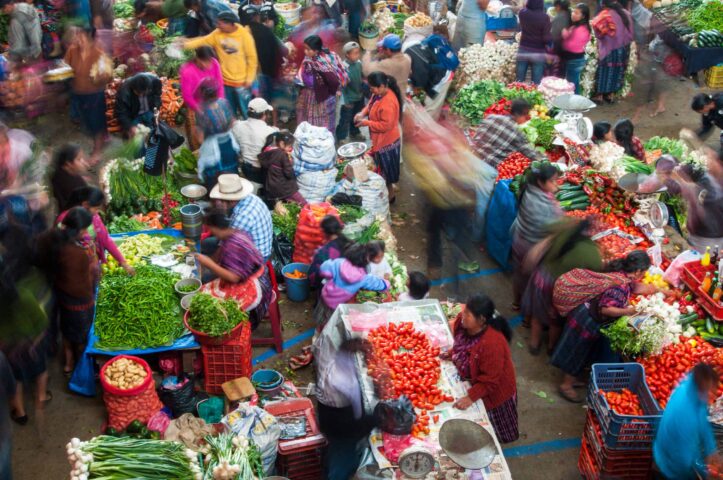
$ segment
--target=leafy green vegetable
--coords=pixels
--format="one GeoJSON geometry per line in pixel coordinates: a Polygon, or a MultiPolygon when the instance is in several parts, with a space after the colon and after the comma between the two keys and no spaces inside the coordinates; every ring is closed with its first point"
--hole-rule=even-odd
{"type": "Polygon", "coordinates": [[[111,234],[129,232],[143,230],[147,228],[146,224],[138,220],[125,215],[116,216],[107,226],[108,230],[111,234]]]}
{"type": "Polygon", "coordinates": [[[283,206],[282,212],[277,211],[276,208],[272,213],[272,222],[275,230],[284,235],[290,242],[294,241],[299,215],[301,210],[301,206],[295,203],[292,202],[288,203],[284,203],[283,206]]]}
{"type": "Polygon", "coordinates": [[[175,35],[155,39],[153,48],[150,54],[152,63],[155,67],[155,72],[159,77],[178,78],[178,73],[180,68],[184,63],[192,58],[193,52],[184,49],[180,59],[168,56],[166,49],[179,37],[175,35]]]}
{"type": "Polygon", "coordinates": [[[156,266],[141,265],[136,267],[136,273],[133,277],[123,273],[105,275],[101,281],[96,307],[95,334],[99,337],[96,346],[105,350],[147,348],[170,345],[182,334],[184,329],[180,313],[180,306],[173,287],[179,276],[167,270],[156,266]]]}
{"type": "Polygon", "coordinates": [[[356,222],[367,214],[367,211],[360,207],[351,205],[340,205],[336,207],[339,213],[341,221],[345,224],[350,224],[356,222]]]}
{"type": "Polygon", "coordinates": [[[559,123],[557,120],[550,118],[549,119],[533,118],[521,127],[522,130],[525,134],[531,144],[541,147],[545,150],[550,150],[556,135],[555,125],[559,123]]]}
{"type": "Polygon", "coordinates": [[[653,167],[635,158],[628,155],[624,155],[621,160],[621,162],[624,167],[626,172],[631,173],[640,173],[644,174],[649,175],[653,173],[653,167]]]}
{"type": "Polygon", "coordinates": [[[234,299],[228,299],[222,300],[205,293],[200,293],[192,297],[189,312],[188,322],[190,327],[198,331],[213,337],[217,337],[226,334],[242,322],[248,321],[248,314],[240,309],[239,305],[234,299]]]}
{"type": "Polygon", "coordinates": [[[0,44],[6,44],[8,41],[8,37],[10,17],[4,13],[0,13],[0,44]]]}
{"type": "Polygon", "coordinates": [[[381,227],[379,221],[374,221],[368,228],[364,230],[361,234],[356,240],[358,243],[365,244],[377,239],[377,237],[381,232],[381,227]]]}
{"type": "Polygon", "coordinates": [[[461,115],[476,126],[484,117],[484,112],[493,104],[503,98],[505,88],[502,83],[491,80],[483,80],[478,82],[466,85],[458,92],[452,103],[452,111],[461,115]]]}
{"type": "Polygon", "coordinates": [[[278,21],[274,27],[273,31],[276,37],[281,41],[285,41],[288,36],[290,32],[290,29],[283,16],[278,15],[278,21]]]}
{"type": "Polygon", "coordinates": [[[504,88],[502,93],[502,97],[507,99],[511,101],[515,99],[520,98],[525,100],[532,106],[540,104],[544,106],[545,102],[542,93],[537,90],[528,90],[521,88],[504,88]]]}
{"type": "Polygon", "coordinates": [[[174,168],[181,172],[186,173],[196,173],[198,160],[191,150],[186,147],[182,147],[177,154],[174,155],[174,168]]]}
{"type": "Polygon", "coordinates": [[[670,154],[678,159],[682,159],[686,152],[686,148],[682,141],[665,137],[655,136],[649,139],[644,145],[644,149],[649,151],[656,150],[661,150],[663,154],[670,154]]]}
{"type": "Polygon", "coordinates": [[[719,0],[711,0],[703,3],[692,11],[688,16],[688,23],[695,31],[699,32],[705,30],[718,30],[719,32],[723,32],[723,3],[719,0]]]}
{"type": "Polygon", "coordinates": [[[356,303],[365,303],[369,302],[381,304],[386,300],[387,296],[386,292],[381,292],[366,290],[359,290],[355,297],[356,303]]]}
{"type": "Polygon", "coordinates": [[[133,4],[133,0],[116,0],[113,5],[113,10],[115,18],[129,18],[133,17],[135,13],[133,4]]]}
{"type": "Polygon", "coordinates": [[[609,340],[612,349],[624,355],[635,357],[648,353],[652,353],[658,351],[662,346],[662,342],[666,334],[666,328],[664,324],[655,320],[646,321],[638,332],[629,325],[629,316],[623,316],[614,322],[603,327],[601,331],[609,340]]]}

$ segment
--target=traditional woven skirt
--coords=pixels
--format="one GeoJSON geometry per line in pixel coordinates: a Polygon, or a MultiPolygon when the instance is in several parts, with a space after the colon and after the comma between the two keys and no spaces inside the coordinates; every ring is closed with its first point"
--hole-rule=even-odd
{"type": "Polygon", "coordinates": [[[497,407],[488,410],[488,416],[498,438],[501,443],[508,443],[519,439],[518,419],[517,406],[517,395],[515,394],[509,399],[497,407]]]}
{"type": "Polygon", "coordinates": [[[616,49],[611,52],[603,59],[599,60],[596,76],[596,92],[599,94],[606,94],[615,93],[622,89],[623,84],[630,53],[630,47],[627,46],[616,49]]]}
{"type": "Polygon", "coordinates": [[[591,362],[598,341],[600,337],[600,324],[590,315],[590,308],[586,303],[574,309],[569,315],[562,335],[550,360],[551,364],[566,373],[573,376],[579,376],[591,362]]]}
{"type": "Polygon", "coordinates": [[[533,273],[528,282],[521,301],[521,313],[526,317],[534,317],[546,326],[552,324],[556,325],[560,323],[559,318],[552,305],[552,296],[555,280],[549,272],[544,268],[540,266],[533,273]]]}
{"type": "Polygon", "coordinates": [[[398,140],[393,143],[377,150],[373,155],[375,164],[381,176],[385,179],[387,184],[396,184],[399,180],[400,174],[401,140],[398,140]]]}
{"type": "Polygon", "coordinates": [[[312,125],[326,128],[334,134],[335,128],[336,96],[330,96],[325,102],[317,102],[313,89],[304,87],[300,91],[296,107],[297,124],[305,121],[312,125]]]}
{"type": "Polygon", "coordinates": [[[83,344],[87,343],[87,337],[93,320],[94,312],[94,302],[76,298],[57,290],[59,318],[60,318],[60,329],[64,338],[70,342],[76,344],[83,344]]]}

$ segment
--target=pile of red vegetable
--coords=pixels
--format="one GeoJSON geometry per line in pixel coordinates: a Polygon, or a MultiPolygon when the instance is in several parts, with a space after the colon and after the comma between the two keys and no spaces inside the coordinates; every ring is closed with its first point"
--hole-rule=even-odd
{"type": "Polygon", "coordinates": [[[639,397],[629,389],[625,388],[620,392],[615,392],[599,390],[600,394],[605,397],[612,410],[621,415],[631,415],[640,416],[644,415],[640,402],[639,397]]]}
{"type": "MultiPolygon", "coordinates": [[[[660,355],[637,360],[645,369],[647,384],[660,407],[664,409],[672,392],[678,384],[695,365],[702,362],[711,365],[719,374],[723,374],[723,350],[716,348],[699,337],[688,338],[680,335],[680,343],[667,346],[660,355]]],[[[713,398],[718,398],[723,392],[723,384],[720,384],[713,398]]]]}
{"type": "Polygon", "coordinates": [[[518,152],[516,152],[511,154],[497,166],[498,174],[497,181],[505,179],[511,179],[518,175],[523,173],[531,164],[531,160],[524,155],[518,152]]]}
{"type": "Polygon", "coordinates": [[[496,102],[489,107],[485,110],[484,115],[486,117],[489,115],[510,115],[511,111],[511,101],[505,98],[503,98],[496,102]]]}

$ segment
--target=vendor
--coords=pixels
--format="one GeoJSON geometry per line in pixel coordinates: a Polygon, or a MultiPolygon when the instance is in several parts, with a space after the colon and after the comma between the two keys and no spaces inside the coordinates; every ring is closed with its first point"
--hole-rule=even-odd
{"type": "Polygon", "coordinates": [[[693,369],[691,374],[675,388],[664,411],[656,435],[653,447],[653,455],[655,466],[665,480],[693,480],[701,477],[696,474],[696,465],[702,463],[709,464],[710,456],[716,453],[716,443],[711,423],[708,419],[708,406],[710,394],[717,391],[719,376],[709,364],[699,363],[693,369]]]}
{"type": "Polygon", "coordinates": [[[345,248],[352,242],[342,234],[344,226],[336,216],[330,215],[326,215],[322,220],[320,225],[325,237],[324,244],[315,253],[308,272],[308,276],[311,288],[319,288],[322,284],[322,280],[319,274],[320,267],[326,260],[338,258],[342,256],[345,248]]]}
{"type": "Polygon", "coordinates": [[[262,151],[268,136],[279,130],[267,124],[273,108],[264,98],[254,98],[248,103],[248,119],[235,122],[232,128],[233,134],[241,148],[241,170],[244,177],[255,184],[263,185],[265,181],[265,176],[257,157],[262,151]]]}
{"type": "Polygon", "coordinates": [[[223,174],[218,177],[217,183],[210,192],[210,198],[216,201],[230,213],[230,226],[234,229],[248,233],[264,259],[269,259],[272,252],[273,230],[271,215],[268,209],[261,199],[253,193],[254,187],[249,181],[235,174],[223,174]]]}
{"type": "Polygon", "coordinates": [[[463,311],[459,314],[453,324],[454,343],[451,353],[451,358],[462,378],[469,381],[471,385],[466,395],[455,402],[454,407],[465,411],[477,400],[482,400],[497,437],[502,444],[517,440],[519,436],[518,422],[516,378],[509,345],[512,336],[512,332],[506,320],[497,312],[491,299],[485,295],[475,295],[468,300],[463,311]]]}
{"type": "Polygon", "coordinates": [[[291,154],[295,139],[287,129],[270,134],[262,152],[258,158],[266,174],[266,178],[264,186],[264,195],[267,201],[274,203],[278,201],[287,202],[294,202],[302,206],[308,203],[299,191],[293,166],[291,154]]]}
{"type": "Polygon", "coordinates": [[[541,347],[543,329],[548,328],[548,340],[547,353],[551,355],[562,331],[563,323],[552,304],[553,289],[555,280],[565,273],[576,268],[582,268],[600,272],[603,266],[601,254],[597,245],[590,237],[590,221],[571,221],[564,218],[553,228],[558,231],[551,237],[549,247],[530,277],[522,297],[521,311],[525,319],[531,319],[531,330],[529,342],[529,350],[532,355],[537,355],[541,347]]]}
{"type": "Polygon", "coordinates": [[[616,123],[613,131],[616,143],[625,149],[625,154],[644,162],[645,160],[645,151],[642,143],[640,139],[634,135],[634,126],[631,120],[627,119],[622,119],[616,123]]]}
{"type": "Polygon", "coordinates": [[[516,217],[510,229],[510,235],[512,239],[511,258],[514,271],[513,288],[513,309],[518,310],[521,297],[527,283],[529,276],[523,272],[523,262],[527,253],[538,243],[544,240],[550,234],[550,226],[564,214],[555,196],[558,189],[557,183],[559,172],[556,166],[548,162],[537,167],[533,166],[525,173],[525,181],[521,188],[519,209],[516,217]]]}
{"type": "Polygon", "coordinates": [[[452,42],[453,47],[456,51],[476,44],[483,45],[485,40],[487,15],[486,11],[489,4],[489,0],[462,0],[459,8],[457,12],[457,17],[454,35],[452,42]]]}
{"type": "Polygon", "coordinates": [[[587,385],[579,381],[579,377],[589,365],[601,335],[600,330],[602,326],[622,316],[632,315],[637,311],[629,303],[632,295],[656,293],[657,288],[639,283],[650,266],[650,259],[644,250],[635,250],[622,259],[609,262],[605,273],[597,273],[584,269],[575,269],[563,275],[556,281],[553,296],[553,305],[567,320],[563,333],[550,360],[552,365],[562,370],[564,378],[558,390],[563,398],[574,403],[580,403],[585,399],[575,391],[575,387],[584,387],[587,385]]]}
{"type": "MultiPolygon", "coordinates": [[[[688,164],[676,167],[671,174],[671,178],[680,186],[680,192],[687,205],[687,220],[686,225],[688,232],[688,241],[692,247],[703,253],[707,247],[713,248],[717,245],[723,245],[723,188],[720,183],[711,173],[695,169],[688,164]]],[[[709,172],[721,171],[721,160],[712,157],[708,162],[717,162],[716,166],[709,165],[709,172]]]]}
{"type": "Polygon", "coordinates": [[[135,75],[124,81],[117,93],[115,107],[115,114],[125,137],[130,138],[135,135],[135,129],[138,124],[142,124],[150,128],[154,122],[154,109],[160,109],[161,104],[162,82],[157,76],[151,73],[143,72],[135,75]]]}
{"type": "Polygon", "coordinates": [[[84,153],[78,144],[65,144],[58,148],[54,154],[53,163],[53,171],[50,181],[52,188],[54,197],[57,203],[58,211],[62,212],[68,209],[70,197],[71,193],[77,188],[86,186],[86,181],[83,176],[87,171],[88,167],[84,153]]]}
{"type": "Polygon", "coordinates": [[[264,258],[256,247],[248,234],[232,227],[229,218],[221,210],[212,210],[205,215],[204,223],[219,242],[219,248],[212,257],[200,253],[195,255],[197,262],[202,268],[211,272],[216,278],[204,284],[202,290],[220,298],[232,298],[237,301],[243,310],[256,312],[251,316],[252,328],[256,328],[258,324],[266,315],[272,295],[272,289],[264,258]]]}
{"type": "MultiPolygon", "coordinates": [[[[691,106],[693,110],[701,115],[702,122],[701,126],[696,132],[701,139],[705,139],[712,131],[715,126],[719,129],[723,129],[723,93],[719,92],[712,95],[701,93],[694,96],[691,106]]],[[[723,130],[720,139],[720,147],[723,148],[723,130]]]]}
{"type": "Polygon", "coordinates": [[[525,99],[514,99],[511,104],[510,115],[489,115],[481,122],[473,139],[474,149],[483,162],[482,167],[482,172],[485,178],[484,183],[477,195],[477,219],[475,223],[477,228],[475,236],[479,238],[485,231],[485,217],[487,209],[497,175],[496,169],[499,164],[512,153],[519,152],[532,160],[543,160],[547,158],[537,152],[525,135],[517,126],[529,121],[530,104],[525,99]]]}
{"type": "Polygon", "coordinates": [[[607,142],[615,142],[615,137],[612,129],[612,125],[608,122],[604,121],[598,121],[593,126],[593,130],[592,141],[596,144],[601,144],[607,142]]]}

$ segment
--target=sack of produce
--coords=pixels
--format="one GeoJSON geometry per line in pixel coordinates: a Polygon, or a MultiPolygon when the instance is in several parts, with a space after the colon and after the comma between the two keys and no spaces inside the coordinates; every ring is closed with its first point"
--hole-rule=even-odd
{"type": "Polygon", "coordinates": [[[173,418],[177,418],[186,413],[194,413],[196,409],[196,403],[197,403],[193,379],[185,375],[177,377],[174,376],[166,377],[158,391],[159,396],[164,405],[171,409],[173,418]]]}
{"type": "Polygon", "coordinates": [[[321,127],[314,126],[306,122],[302,122],[297,128],[294,133],[295,140],[292,155],[294,171],[297,176],[307,172],[314,172],[330,169],[336,160],[336,152],[334,136],[328,129],[321,127]]]}
{"type": "Polygon", "coordinates": [[[336,180],[337,173],[337,168],[331,168],[321,171],[310,171],[302,174],[297,177],[297,183],[299,187],[299,193],[309,202],[322,202],[333,190],[336,180]]]}
{"type": "Polygon", "coordinates": [[[338,211],[330,203],[322,202],[323,203],[308,204],[301,210],[295,237],[293,262],[310,264],[316,249],[324,243],[325,237],[320,225],[321,222],[326,215],[334,215],[338,217],[338,211]]]}
{"type": "Polygon", "coordinates": [[[340,181],[335,188],[335,194],[358,195],[362,197],[362,207],[371,214],[375,216],[389,217],[389,210],[388,191],[385,180],[379,175],[373,172],[368,172],[368,179],[363,182],[353,178],[346,178],[340,181]]]}
{"type": "Polygon", "coordinates": [[[246,404],[241,404],[237,409],[231,412],[222,419],[222,423],[232,432],[237,436],[250,439],[256,444],[262,461],[264,472],[270,473],[274,465],[276,458],[278,441],[281,435],[281,428],[276,417],[257,406],[253,406],[246,404]]]}
{"type": "Polygon", "coordinates": [[[157,396],[151,370],[148,364],[143,359],[133,356],[119,355],[104,364],[100,372],[100,381],[104,391],[103,399],[108,413],[108,426],[118,430],[123,430],[134,420],[138,420],[145,425],[153,415],[161,409],[163,405],[157,396]]]}

